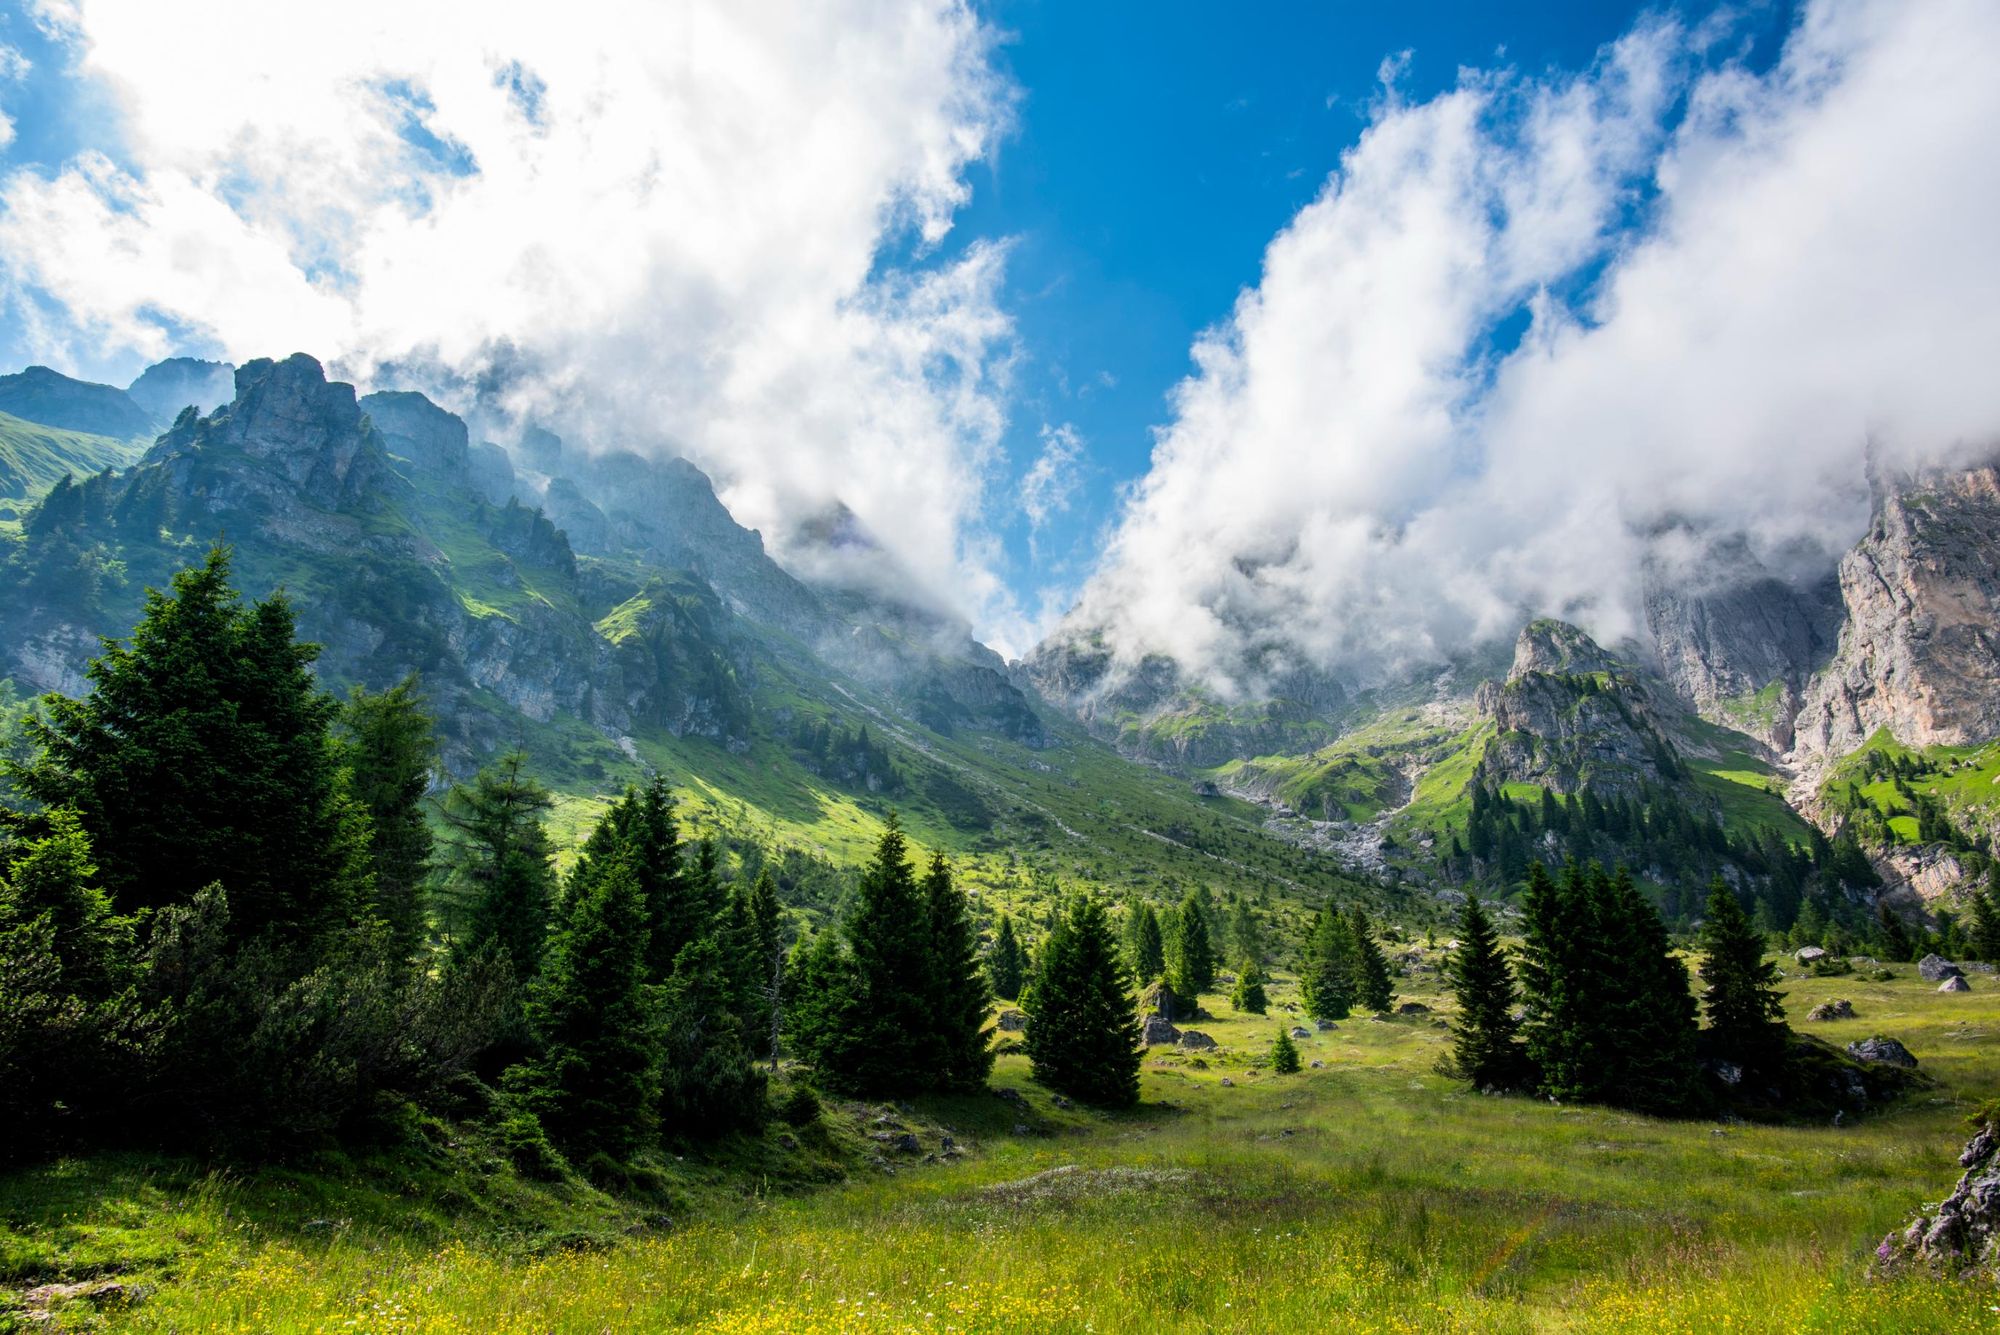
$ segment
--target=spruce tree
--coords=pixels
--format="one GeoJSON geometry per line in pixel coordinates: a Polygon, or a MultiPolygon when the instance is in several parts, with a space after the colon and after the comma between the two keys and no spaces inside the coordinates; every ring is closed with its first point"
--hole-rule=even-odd
{"type": "Polygon", "coordinates": [[[1622,867],[1612,879],[1595,870],[1594,885],[1602,904],[1599,933],[1610,943],[1622,975],[1624,990],[1607,989],[1600,1002],[1608,1023],[1606,1092],[1609,1101],[1644,1112],[1671,1116],[1688,1110],[1696,1095],[1697,1010],[1684,964],[1675,956],[1663,921],[1622,867]]]}
{"type": "Polygon", "coordinates": [[[374,694],[355,687],[342,712],[342,758],[349,771],[349,789],[370,820],[369,862],[374,875],[370,914],[384,925],[391,949],[405,959],[421,948],[429,927],[426,889],[434,840],[424,804],[436,766],[435,724],[412,676],[386,691],[374,694]]]}
{"type": "MultiPolygon", "coordinates": [[[[517,979],[528,979],[540,970],[556,883],[543,816],[553,803],[549,793],[526,773],[526,756],[516,750],[453,789],[444,807],[449,832],[446,859],[449,875],[447,890],[465,925],[456,950],[462,960],[490,950],[505,956],[517,979]]],[[[636,880],[637,872],[628,860],[625,869],[636,880]]],[[[642,950],[647,940],[642,932],[637,940],[642,950]]]]}
{"type": "Polygon", "coordinates": [[[787,958],[784,970],[783,1030],[798,1058],[820,1070],[830,1070],[841,1058],[843,1026],[855,987],[853,963],[834,931],[828,930],[796,941],[787,958]]]}
{"type": "Polygon", "coordinates": [[[872,859],[860,877],[856,902],[845,929],[852,969],[839,1021],[821,1041],[822,1074],[832,1083],[862,1094],[902,1093],[927,1087],[934,1080],[935,1030],[930,1012],[930,917],[924,894],[918,885],[898,821],[892,813],[872,859]]]}
{"type": "Polygon", "coordinates": [[[530,1081],[543,1123],[562,1144],[623,1156],[636,1149],[653,1127],[659,1075],[656,1057],[657,1038],[645,986],[646,911],[632,867],[620,860],[599,869],[569,895],[563,927],[554,937],[545,968],[531,993],[528,1018],[541,1046],[530,1081]]]}
{"type": "Polygon", "coordinates": [[[1348,919],[1334,905],[1328,905],[1317,915],[1312,932],[1308,938],[1300,971],[1301,994],[1309,1014],[1318,1020],[1331,1022],[1347,1018],[1355,1001],[1353,970],[1354,953],[1348,919]]]}
{"type": "Polygon", "coordinates": [[[1916,946],[1900,917],[1888,903],[1878,905],[1877,928],[1877,949],[1883,959],[1892,962],[1909,962],[1915,957],[1916,946]]]}
{"type": "Polygon", "coordinates": [[[1972,945],[1979,959],[1990,962],[2000,962],[2000,862],[1995,862],[1989,868],[1986,884],[1983,888],[1975,887],[1972,893],[1971,922],[1972,945]]]}
{"type": "Polygon", "coordinates": [[[1387,1012],[1393,1003],[1393,993],[1386,959],[1373,937],[1372,927],[1363,910],[1357,907],[1351,911],[1349,927],[1354,953],[1352,975],[1355,986],[1356,1001],[1376,1013],[1387,1012]]]}
{"type": "Polygon", "coordinates": [[[939,1088],[962,1091],[983,1088],[995,1059],[983,1027],[991,997],[978,956],[976,938],[964,893],[956,887],[949,864],[942,854],[933,854],[922,884],[929,926],[928,965],[928,1007],[936,1054],[932,1082],[939,1088]]]}
{"type": "Polygon", "coordinates": [[[1010,1002],[1019,998],[1024,980],[1026,965],[1025,953],[1016,934],[1010,916],[1003,914],[996,930],[994,941],[987,958],[987,969],[990,985],[995,996],[1010,1002]]]}
{"type": "Polygon", "coordinates": [[[1281,1029],[1278,1034],[1272,1048],[1271,1058],[1273,1071],[1278,1074],[1296,1074],[1301,1068],[1301,1061],[1298,1049],[1288,1034],[1281,1029]]]}
{"type": "Polygon", "coordinates": [[[662,987],[662,1038],[658,1106],[662,1133],[674,1137],[707,1138],[763,1124],[766,1111],[766,1081],[757,1070],[741,1019],[731,1008],[731,988],[723,944],[713,932],[685,944],[675,959],[668,982],[662,987]]]}
{"type": "Polygon", "coordinates": [[[1710,1051],[1749,1072],[1771,1076],[1782,1062],[1788,1033],[1780,996],[1774,986],[1780,976],[1776,966],[1765,958],[1765,944],[1748,919],[1733,892],[1718,876],[1712,883],[1701,933],[1702,973],[1706,983],[1701,1002],[1707,1017],[1710,1051]]]}
{"type": "Polygon", "coordinates": [[[1105,1106],[1126,1107],[1137,1101],[1141,1055],[1138,1018],[1132,1003],[1130,977],[1103,910],[1091,897],[1078,895],[1066,906],[1036,955],[1034,978],[1023,1004],[1027,1019],[1024,1041],[1036,1081],[1070,1097],[1105,1106]]]}
{"type": "Polygon", "coordinates": [[[1462,906],[1458,928],[1461,948],[1450,956],[1445,969],[1458,1006],[1452,1025],[1451,1073],[1481,1089],[1515,1090],[1524,1086],[1529,1077],[1525,1052],[1519,1038],[1519,1023],[1514,1017],[1516,990],[1493,923],[1476,896],[1468,893],[1462,906]]]}
{"type": "Polygon", "coordinates": [[[45,719],[29,718],[23,726],[40,753],[15,776],[20,790],[43,806],[74,808],[90,842],[102,885],[120,911],[188,903],[202,888],[220,882],[229,896],[231,932],[239,939],[273,931],[283,945],[311,947],[326,931],[350,922],[368,894],[364,816],[342,791],[330,729],[339,706],[319,688],[311,670],[319,646],[297,642],[292,608],[281,593],[246,607],[231,586],[229,552],[218,545],[201,565],[175,574],[169,593],[148,590],[143,614],[126,643],[109,641],[85,671],[93,689],[81,699],[48,696],[45,719]]]}
{"type": "Polygon", "coordinates": [[[1135,978],[1142,986],[1164,977],[1166,969],[1165,944],[1160,920],[1149,901],[1140,901],[1128,916],[1128,959],[1135,978]]]}
{"type": "Polygon", "coordinates": [[[0,874],[0,932],[42,928],[56,970],[50,982],[65,994],[101,1001],[121,989],[131,976],[134,960],[134,923],[116,914],[107,895],[96,885],[97,871],[88,838],[75,811],[56,807],[38,821],[46,833],[22,840],[11,849],[7,867],[0,874]]]}
{"type": "Polygon", "coordinates": [[[1583,898],[1580,874],[1572,863],[1560,884],[1550,877],[1541,862],[1530,864],[1523,898],[1524,936],[1517,971],[1525,1016],[1521,1032],[1542,1093],[1560,1101],[1588,1100],[1598,1095],[1603,1068],[1599,1048],[1600,1018],[1594,1011],[1598,1000],[1589,959],[1594,952],[1590,906],[1583,898]]]}
{"type": "Polygon", "coordinates": [[[1245,959],[1240,969],[1238,979],[1231,993],[1231,1004],[1239,1013],[1264,1015],[1268,1008],[1268,999],[1265,985],[1266,979],[1262,966],[1253,959],[1245,959]]]}
{"type": "Polygon", "coordinates": [[[1206,915],[1196,895],[1190,892],[1177,911],[1174,930],[1168,951],[1168,983],[1178,995],[1191,999],[1213,989],[1216,970],[1215,955],[1206,915]]]}

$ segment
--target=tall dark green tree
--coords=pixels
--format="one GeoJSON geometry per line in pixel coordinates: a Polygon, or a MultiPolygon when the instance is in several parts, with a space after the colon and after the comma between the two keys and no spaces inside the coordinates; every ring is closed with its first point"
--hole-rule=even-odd
{"type": "Polygon", "coordinates": [[[1169,985],[1183,997],[1192,998],[1213,989],[1216,972],[1216,958],[1206,912],[1197,896],[1190,892],[1176,912],[1174,929],[1167,944],[1167,973],[1169,985]]]}
{"type": "Polygon", "coordinates": [[[386,691],[375,693],[356,687],[341,713],[342,761],[348,767],[350,792],[369,818],[369,864],[374,876],[369,914],[384,925],[391,948],[402,957],[412,956],[423,943],[429,928],[427,894],[433,839],[424,804],[436,766],[435,722],[412,676],[386,691]]]}
{"type": "Polygon", "coordinates": [[[282,594],[245,606],[231,585],[229,553],[218,545],[200,565],[174,575],[170,592],[148,591],[143,615],[126,643],[110,642],[86,670],[92,689],[84,698],[47,697],[45,718],[24,723],[40,754],[16,776],[20,790],[43,805],[73,807],[90,841],[103,887],[121,911],[189,902],[201,888],[220,882],[228,893],[232,930],[241,937],[275,931],[288,944],[308,943],[352,919],[367,893],[365,830],[358,808],[342,791],[330,728],[339,706],[318,687],[311,670],[319,647],[296,641],[293,610],[282,594]]]}
{"type": "Polygon", "coordinates": [[[1901,918],[1889,904],[1883,903],[1878,906],[1876,926],[1877,950],[1883,959],[1894,962],[1909,962],[1916,956],[1916,945],[1901,918]]]}
{"type": "Polygon", "coordinates": [[[1623,985],[1601,988],[1599,1002],[1609,1033],[1604,1046],[1610,1063],[1605,1083],[1611,1102],[1645,1112],[1670,1116],[1688,1111],[1696,1098],[1697,1013],[1685,966],[1673,953],[1664,922],[1624,869],[1607,879],[1600,868],[1592,868],[1593,897],[1599,905],[1596,932],[1608,945],[1623,985]]]}
{"type": "Polygon", "coordinates": [[[1142,986],[1163,977],[1166,971],[1165,942],[1159,918],[1149,901],[1139,900],[1129,911],[1127,919],[1127,956],[1133,975],[1142,986]]]}
{"type": "Polygon", "coordinates": [[[930,917],[926,900],[912,868],[899,822],[892,814],[871,860],[860,877],[855,903],[845,927],[850,963],[837,1021],[822,1034],[817,1057],[824,1079],[858,1093],[885,1094],[924,1089],[934,1081],[936,1048],[930,1007],[930,917]]]}
{"type": "Polygon", "coordinates": [[[1475,894],[1466,895],[1458,923],[1459,949],[1448,957],[1446,972],[1458,1006],[1452,1022],[1451,1073],[1481,1089],[1515,1090],[1528,1085],[1530,1074],[1514,1011],[1518,995],[1493,922],[1475,894]]]}
{"type": "Polygon", "coordinates": [[[1602,1018],[1598,1012],[1599,992],[1593,917],[1582,886],[1580,872],[1572,863],[1559,884],[1539,862],[1530,865],[1522,904],[1524,935],[1517,970],[1524,1011],[1523,1036],[1543,1094],[1562,1101],[1587,1101],[1599,1097],[1603,1088],[1602,1018]]]}
{"type": "Polygon", "coordinates": [[[1349,921],[1337,906],[1329,904],[1319,912],[1306,942],[1300,967],[1300,984],[1302,999],[1309,1014],[1316,1019],[1329,1022],[1347,1018],[1355,1001],[1353,970],[1354,952],[1349,921]]]}
{"type": "Polygon", "coordinates": [[[977,941],[964,892],[956,887],[949,863],[942,855],[934,853],[921,884],[929,926],[928,959],[928,1008],[935,1045],[934,1084],[945,1089],[968,1090],[984,1087],[995,1059],[983,1026],[992,997],[977,952],[977,941]]]}
{"type": "Polygon", "coordinates": [[[1231,994],[1231,1003],[1236,1010],[1243,1013],[1262,1015],[1266,1013],[1269,1004],[1266,989],[1266,976],[1262,966],[1253,958],[1248,958],[1241,965],[1238,977],[1231,994]]]}
{"type": "Polygon", "coordinates": [[[1782,995],[1774,989],[1779,977],[1777,966],[1765,958],[1765,943],[1743,911],[1733,891],[1719,877],[1712,883],[1701,933],[1702,973],[1706,983],[1701,1002],[1707,1017],[1710,1049],[1715,1055],[1740,1065],[1746,1072],[1774,1075],[1783,1061],[1789,1031],[1783,1019],[1782,995]]]}
{"type": "Polygon", "coordinates": [[[740,1016],[733,1011],[724,948],[716,935],[709,933],[682,947],[663,990],[660,1101],[661,1131],[670,1136],[705,1138],[762,1125],[766,1112],[766,1081],[755,1065],[740,1016]]]}
{"type": "Polygon", "coordinates": [[[628,864],[615,860],[575,886],[567,900],[564,924],[553,940],[546,966],[530,995],[529,1020],[540,1044],[530,1083],[544,1126],[565,1145],[623,1155],[637,1148],[653,1128],[659,1077],[658,1040],[645,983],[646,914],[636,877],[628,864]]]}
{"type": "MultiPolygon", "coordinates": [[[[504,955],[517,979],[532,978],[539,970],[548,934],[555,887],[552,853],[542,819],[553,802],[548,792],[527,773],[525,753],[510,752],[451,791],[443,809],[448,831],[445,860],[449,898],[464,926],[456,946],[460,959],[491,951],[504,955]]],[[[627,860],[624,871],[636,880],[636,868],[627,860]]],[[[642,950],[648,939],[643,931],[636,938],[642,950]]]]}
{"type": "Polygon", "coordinates": [[[1006,1001],[1014,1001],[1019,998],[1025,978],[1026,954],[1014,929],[1011,916],[1002,914],[986,962],[988,976],[994,995],[1006,1001]]]}
{"type": "Polygon", "coordinates": [[[2000,962],[2000,861],[1990,865],[1985,885],[1974,889],[1971,908],[1971,937],[1974,950],[1980,959],[1990,962],[2000,962]]]}
{"type": "Polygon", "coordinates": [[[1101,905],[1081,894],[1070,900],[1036,954],[1034,978],[1022,1006],[1028,1018],[1024,1038],[1036,1080],[1059,1092],[1087,1102],[1118,1108],[1137,1102],[1141,1053],[1138,1018],[1132,1003],[1132,982],[1101,905]]]}
{"type": "Polygon", "coordinates": [[[97,867],[79,817],[69,808],[54,808],[40,821],[45,833],[20,840],[9,852],[8,864],[0,872],[0,932],[43,926],[55,968],[51,981],[68,994],[92,1000],[106,999],[130,980],[134,964],[134,922],[116,914],[108,896],[97,886],[97,867]]]}
{"type": "Polygon", "coordinates": [[[1352,975],[1355,985],[1356,1000],[1364,1007],[1379,1013],[1388,1011],[1393,1003],[1393,994],[1387,961],[1374,938],[1372,927],[1364,911],[1358,906],[1351,911],[1349,925],[1354,950],[1352,975]]]}

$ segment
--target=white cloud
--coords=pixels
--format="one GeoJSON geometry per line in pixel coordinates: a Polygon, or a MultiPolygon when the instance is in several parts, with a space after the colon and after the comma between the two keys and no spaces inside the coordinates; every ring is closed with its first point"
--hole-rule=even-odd
{"type": "Polygon", "coordinates": [[[789,522],[841,499],[940,595],[977,614],[1005,601],[976,530],[997,446],[1013,331],[996,298],[1005,247],[981,245],[948,262],[898,267],[884,257],[936,248],[968,194],[963,172],[1006,127],[1012,96],[989,67],[991,35],[959,0],[890,5],[855,0],[801,7],[770,0],[598,0],[558,7],[505,3],[482,7],[475,23],[455,8],[362,0],[305,33],[254,0],[42,0],[40,18],[124,113],[123,140],[49,175],[17,172],[0,184],[0,264],[10,285],[65,314],[76,346],[155,357],[194,333],[235,359],[307,350],[362,375],[387,360],[469,374],[501,361],[514,371],[517,408],[559,406],[605,444],[676,448],[712,470],[739,516],[781,544],[789,522]]]}
{"type": "Polygon", "coordinates": [[[1669,522],[1747,533],[1761,557],[1828,559],[1866,524],[1865,451],[1901,465],[1963,457],[2000,439],[2000,242],[2000,164],[1989,138],[2000,117],[2000,9],[1980,0],[1823,0],[1809,6],[1771,73],[1698,64],[1714,34],[1648,24],[1604,52],[1591,71],[1558,81],[1467,71],[1454,91],[1413,106],[1387,91],[1359,145],[1267,251],[1261,280],[1195,348],[1196,364],[1075,618],[1107,628],[1124,655],[1163,650],[1229,683],[1290,657],[1367,672],[1429,659],[1515,628],[1523,610],[1565,612],[1610,637],[1630,632],[1647,533],[1669,522]],[[1524,308],[1533,320],[1519,347],[1495,365],[1481,352],[1495,323],[1524,308]],[[1648,220],[1636,235],[1622,220],[1637,207],[1648,220]]]}
{"type": "Polygon", "coordinates": [[[1019,490],[1021,508],[1030,525],[1031,540],[1051,519],[1069,510],[1081,484],[1080,467],[1083,455],[1083,440],[1070,423],[1064,423],[1053,427],[1045,425],[1040,432],[1041,450],[1021,480],[1019,490]]]}

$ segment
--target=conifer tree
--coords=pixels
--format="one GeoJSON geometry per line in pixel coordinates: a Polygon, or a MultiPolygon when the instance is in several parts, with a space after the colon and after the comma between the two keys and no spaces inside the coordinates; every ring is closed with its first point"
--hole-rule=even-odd
{"type": "Polygon", "coordinates": [[[1909,962],[1915,955],[1915,944],[1900,917],[1888,903],[1878,905],[1877,928],[1878,950],[1884,960],[1895,962],[1909,962]]]}
{"type": "Polygon", "coordinates": [[[530,1082],[543,1123],[562,1144],[619,1155],[631,1153],[653,1127],[659,1076],[656,1055],[657,1038],[645,989],[645,906],[630,864],[618,861],[599,869],[569,895],[563,926],[554,938],[545,969],[531,992],[528,1019],[541,1045],[530,1082]]]}
{"type": "MultiPolygon", "coordinates": [[[[444,807],[450,834],[447,857],[450,896],[461,908],[466,927],[457,945],[463,959],[490,950],[504,954],[517,979],[531,978],[540,970],[556,883],[543,816],[553,803],[549,793],[526,773],[526,755],[515,750],[479,772],[471,782],[455,785],[444,807]]],[[[647,939],[642,932],[637,941],[643,950],[647,939]]],[[[637,879],[630,862],[625,869],[637,879]]]]}
{"type": "Polygon", "coordinates": [[[1166,969],[1165,945],[1160,919],[1150,903],[1142,900],[1128,914],[1127,955],[1134,977],[1142,987],[1164,976],[1166,969]]]}
{"type": "Polygon", "coordinates": [[[1600,1004],[1607,1023],[1605,1087],[1611,1102],[1645,1112],[1670,1116],[1687,1111],[1695,1096],[1697,1013],[1685,965],[1675,957],[1663,921],[1623,868],[1610,879],[1594,868],[1593,887],[1604,908],[1598,916],[1598,933],[1611,947],[1610,954],[1623,974],[1623,991],[1608,986],[1600,991],[1600,1004]]]}
{"type": "Polygon", "coordinates": [[[1386,959],[1373,937],[1372,927],[1363,911],[1358,906],[1351,911],[1349,929],[1353,944],[1354,962],[1352,972],[1356,999],[1360,1004],[1377,1013],[1387,1012],[1393,1003],[1393,993],[1386,959]]]}
{"type": "Polygon", "coordinates": [[[143,615],[125,643],[109,641],[85,671],[93,689],[83,698],[46,697],[46,719],[29,718],[23,725],[40,754],[15,776],[20,790],[44,806],[75,809],[99,867],[100,884],[120,910],[187,903],[205,886],[221,882],[229,898],[231,931],[240,939],[274,930],[283,944],[310,946],[330,929],[350,922],[367,893],[364,817],[341,790],[330,728],[339,706],[318,687],[311,670],[319,646],[296,641],[293,610],[282,594],[245,606],[231,586],[229,552],[218,545],[200,565],[175,574],[169,593],[148,590],[143,615]]]}
{"type": "Polygon", "coordinates": [[[1518,1090],[1528,1081],[1529,1073],[1514,1014],[1516,990],[1494,926],[1477,897],[1468,893],[1462,906],[1458,930],[1461,946],[1447,961],[1447,977],[1457,1002],[1457,1013],[1452,1022],[1451,1073],[1481,1089],[1518,1090]]]}
{"type": "Polygon", "coordinates": [[[1307,941],[1300,971],[1301,994],[1309,1014],[1319,1021],[1334,1021],[1347,1018],[1355,1001],[1353,970],[1354,953],[1348,920],[1336,906],[1328,905],[1317,915],[1312,932],[1307,941]]]}
{"type": "Polygon", "coordinates": [[[787,958],[784,970],[783,1029],[798,1057],[822,1071],[831,1069],[841,1058],[842,1025],[851,1002],[855,984],[852,962],[835,932],[828,930],[797,940],[787,958]]]}
{"type": "Polygon", "coordinates": [[[929,1012],[936,1053],[932,1082],[941,1089],[967,1090],[983,1088],[995,1059],[983,1027],[991,999],[964,893],[956,887],[949,864],[941,853],[934,853],[922,883],[929,928],[929,1012]]]}
{"type": "Polygon", "coordinates": [[[753,1129],[763,1123],[766,1111],[766,1080],[756,1068],[740,1016],[731,1008],[731,990],[724,949],[717,935],[710,932],[683,946],[663,987],[659,1118],[664,1135],[704,1139],[739,1129],[753,1129]]]}
{"type": "Polygon", "coordinates": [[[1773,1075],[1782,1061],[1788,1032],[1780,997],[1774,986],[1780,976],[1776,966],[1765,958],[1765,944],[1744,913],[1734,893],[1718,876],[1712,883],[1701,934],[1702,972],[1706,985],[1702,997],[1712,1052],[1752,1072],[1773,1075]]]}
{"type": "Polygon", "coordinates": [[[1265,986],[1266,979],[1262,966],[1253,959],[1246,959],[1240,968],[1238,978],[1231,995],[1232,1006],[1240,1013],[1264,1015],[1268,1008],[1268,999],[1265,986]]]}
{"type": "Polygon", "coordinates": [[[873,858],[860,876],[856,902],[845,929],[851,964],[839,1020],[820,1040],[823,1075],[832,1082],[862,1094],[898,1093],[927,1087],[935,1078],[935,1029],[930,1012],[930,918],[925,897],[917,883],[898,820],[891,815],[873,858]]]}
{"type": "Polygon", "coordinates": [[[1542,1093],[1561,1101],[1589,1100],[1598,1094],[1603,1068],[1599,1048],[1600,1025],[1589,957],[1592,951],[1590,907],[1583,897],[1579,874],[1573,863],[1558,884],[1538,861],[1530,865],[1522,905],[1525,932],[1517,970],[1525,1017],[1521,1032],[1542,1093]]]}
{"type": "Polygon", "coordinates": [[[1296,1074],[1301,1068],[1301,1061],[1298,1049],[1288,1034],[1281,1029],[1273,1045],[1271,1058],[1273,1071],[1278,1074],[1296,1074]]]}
{"type": "Polygon", "coordinates": [[[1016,934],[1010,916],[1003,914],[996,930],[994,941],[987,958],[987,971],[993,994],[1003,1000],[1014,1001],[1019,998],[1024,980],[1026,965],[1025,953],[1016,934]]]}
{"type": "Polygon", "coordinates": [[[1240,960],[1261,962],[1265,957],[1265,949],[1263,931],[1255,913],[1249,904],[1240,899],[1231,906],[1229,921],[1230,929],[1230,945],[1235,957],[1240,960]]]}
{"type": "Polygon", "coordinates": [[[93,860],[89,840],[75,811],[58,807],[42,815],[46,833],[23,840],[11,850],[10,862],[0,874],[0,932],[43,927],[56,970],[53,982],[65,993],[97,1001],[122,988],[131,974],[134,950],[133,921],[115,914],[108,896],[96,886],[97,868],[93,860]]]}
{"type": "Polygon", "coordinates": [[[1168,983],[1177,994],[1191,999],[1213,988],[1216,970],[1215,955],[1206,915],[1196,895],[1190,892],[1177,911],[1174,930],[1168,950],[1168,983]]]}
{"type": "Polygon", "coordinates": [[[391,948],[399,957],[411,957],[423,943],[428,929],[427,884],[434,840],[423,804],[436,768],[435,724],[412,676],[380,694],[355,687],[342,712],[343,760],[348,768],[350,792],[369,817],[369,860],[373,875],[371,915],[383,924],[391,948]]]}
{"type": "Polygon", "coordinates": [[[1132,1003],[1130,978],[1103,910],[1091,897],[1078,895],[1066,906],[1036,955],[1034,979],[1022,1004],[1028,1018],[1024,1038],[1036,1081],[1070,1097],[1105,1106],[1128,1106],[1137,1101],[1141,1055],[1138,1018],[1132,1003]]]}

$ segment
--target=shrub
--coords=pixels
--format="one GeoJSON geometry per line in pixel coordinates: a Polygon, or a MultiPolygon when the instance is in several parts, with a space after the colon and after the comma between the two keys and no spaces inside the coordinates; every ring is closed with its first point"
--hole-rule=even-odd
{"type": "Polygon", "coordinates": [[[779,1117],[790,1126],[802,1128],[811,1125],[819,1119],[822,1110],[818,1096],[809,1084],[797,1083],[790,1087],[778,1108],[779,1117]]]}
{"type": "Polygon", "coordinates": [[[531,1111],[519,1110],[505,1117],[499,1125],[496,1134],[501,1146],[519,1172],[526,1176],[543,1180],[558,1180],[568,1172],[567,1162],[549,1140],[539,1119],[531,1111]]]}

